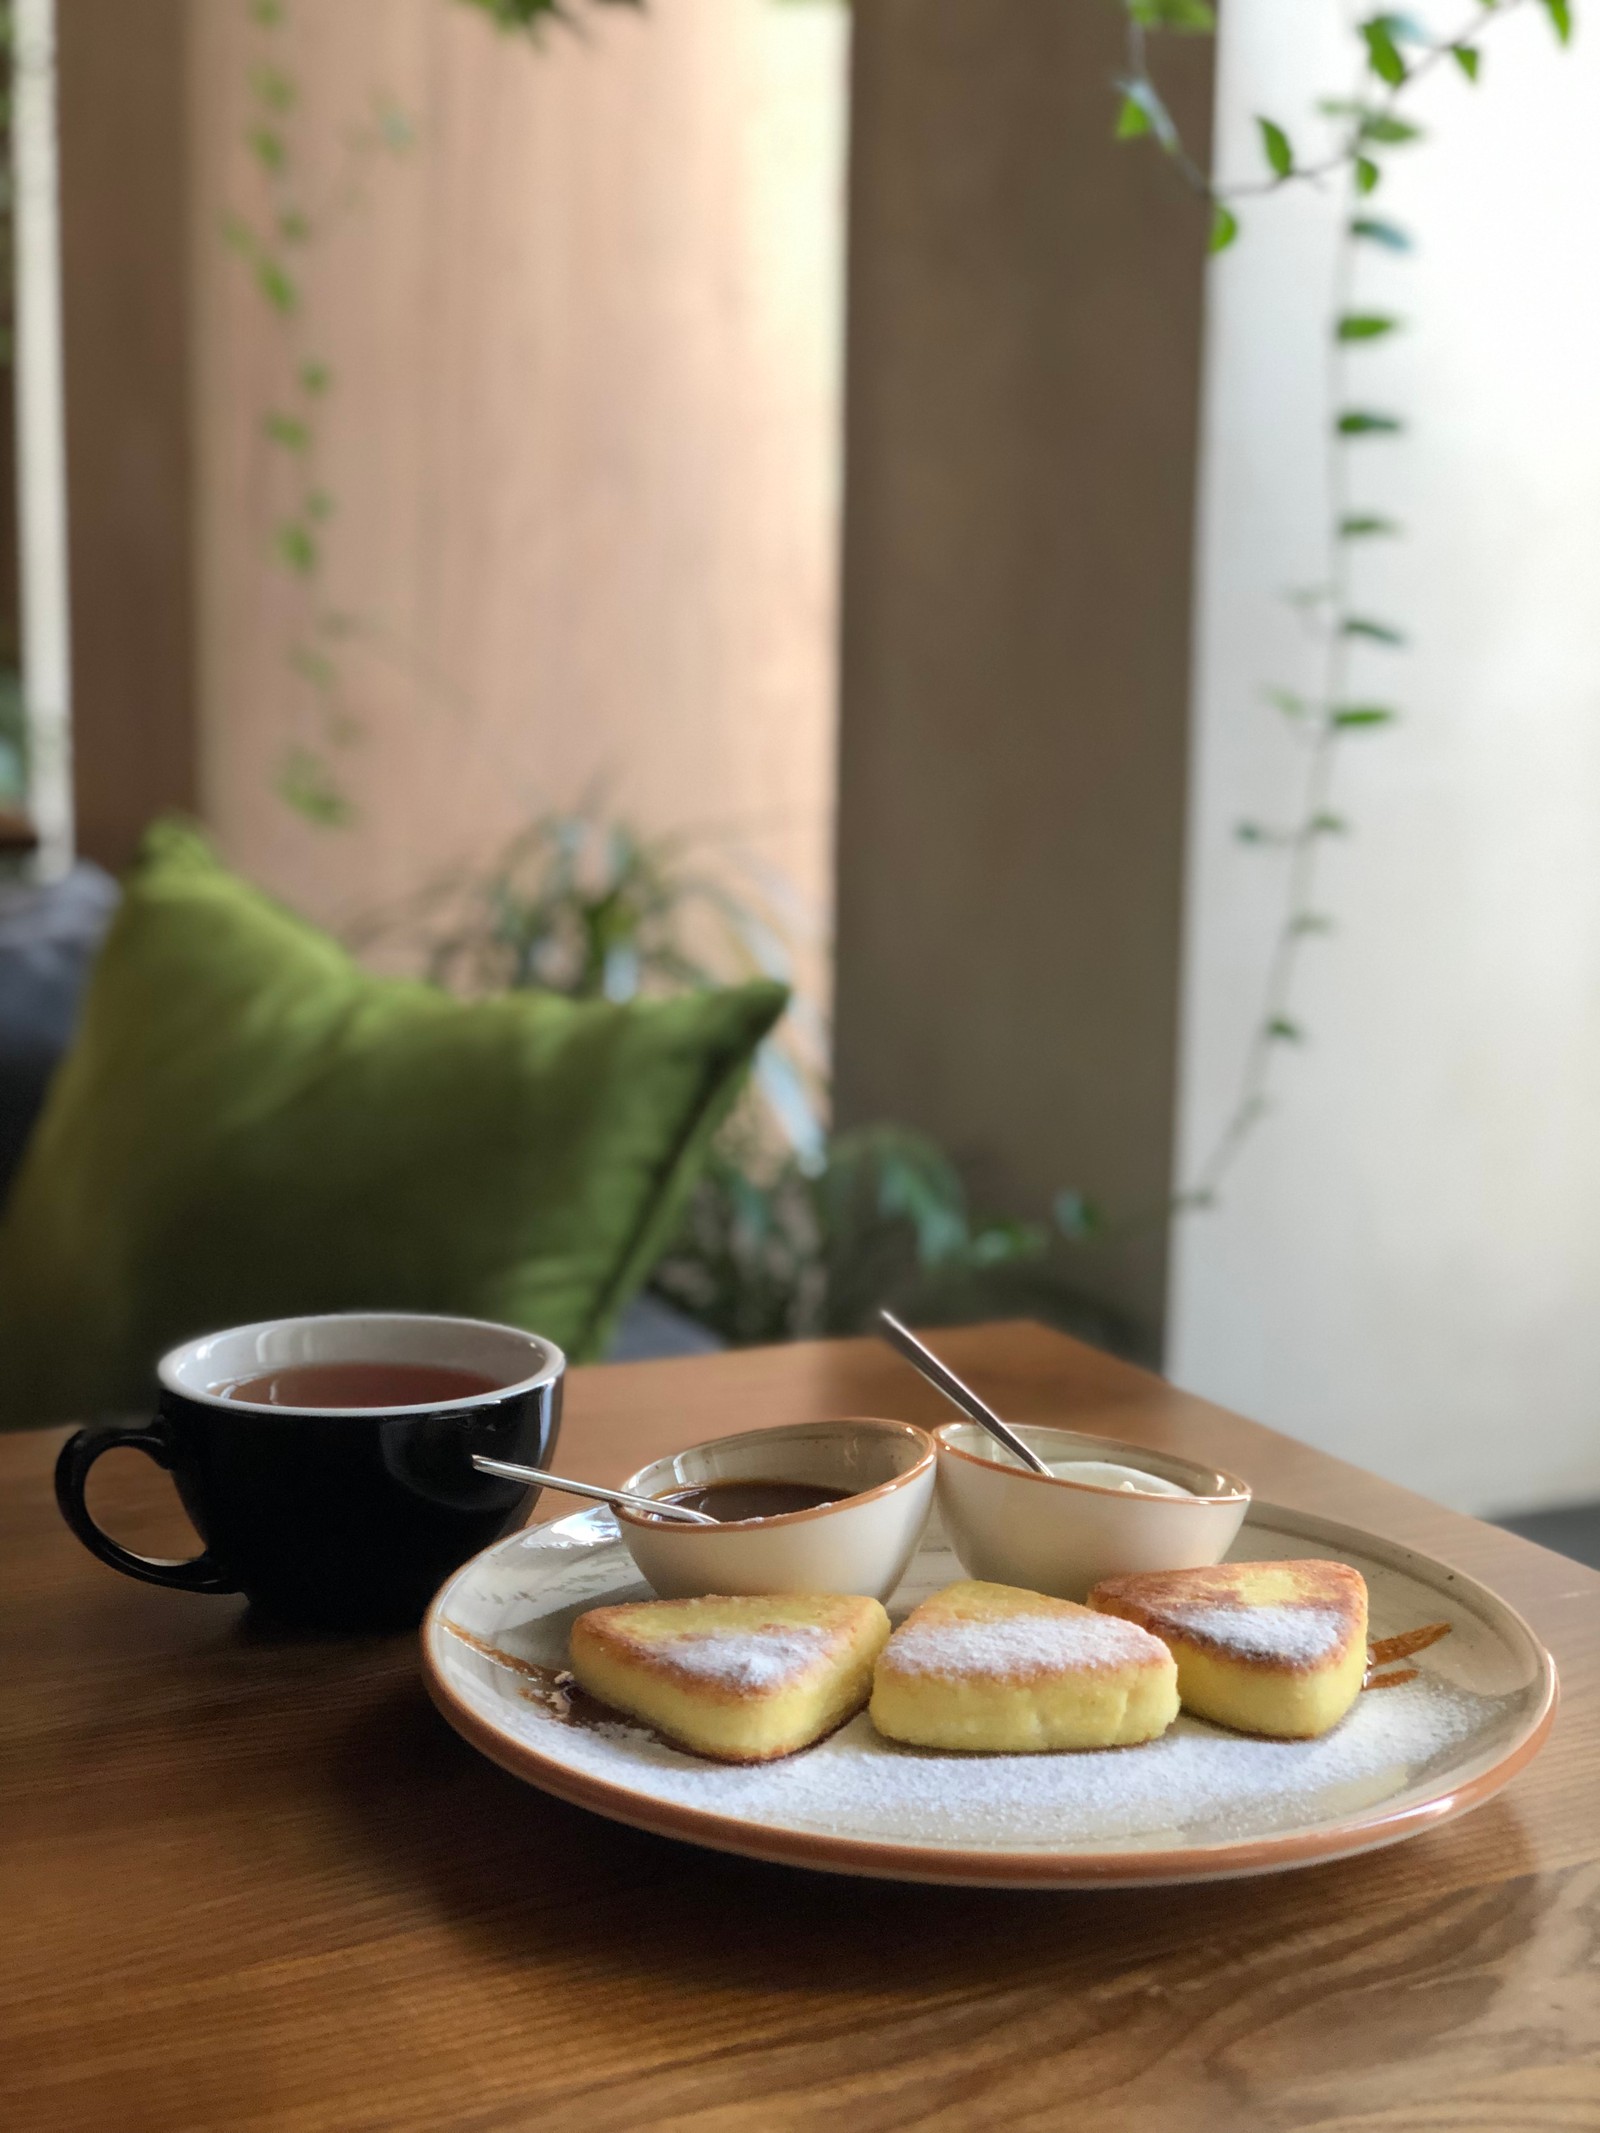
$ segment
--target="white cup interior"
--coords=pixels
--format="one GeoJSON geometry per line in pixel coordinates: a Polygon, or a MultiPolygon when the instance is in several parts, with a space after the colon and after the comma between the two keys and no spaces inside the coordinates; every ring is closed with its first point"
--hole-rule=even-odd
{"type": "MultiPolygon", "coordinates": [[[[402,1313],[343,1313],[266,1321],[203,1336],[170,1351],[158,1366],[158,1380],[167,1390],[206,1404],[279,1415],[340,1412],[323,1407],[263,1406],[224,1398],[220,1389],[243,1379],[294,1366],[350,1362],[424,1363],[465,1370],[494,1380],[494,1391],[383,1411],[424,1413],[469,1407],[512,1391],[530,1391],[557,1378],[565,1366],[561,1351],[539,1336],[515,1327],[464,1318],[402,1313]]],[[[344,1410],[371,1418],[372,1408],[344,1410]]]]}
{"type": "MultiPolygon", "coordinates": [[[[1140,1501],[1182,1505],[1196,1498],[1204,1501],[1249,1498],[1249,1488],[1233,1477],[1171,1453],[1050,1425],[1012,1425],[1023,1442],[1046,1462],[1102,1461],[1167,1480],[1186,1492],[1185,1496],[1171,1496],[1159,1491],[1140,1497],[1140,1501]]],[[[978,1424],[957,1421],[939,1426],[936,1436],[954,1450],[1034,1480],[1040,1480],[978,1424]]],[[[1066,1475],[1051,1477],[1066,1487],[1094,1489],[1095,1483],[1076,1483],[1066,1475]]]]}

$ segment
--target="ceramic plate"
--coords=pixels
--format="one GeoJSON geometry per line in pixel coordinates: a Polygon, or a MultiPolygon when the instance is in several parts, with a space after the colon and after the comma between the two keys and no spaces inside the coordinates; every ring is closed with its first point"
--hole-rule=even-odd
{"type": "MultiPolygon", "coordinates": [[[[737,1768],[699,1760],[620,1719],[572,1714],[555,1686],[573,1617],[596,1604],[650,1598],[604,1508],[518,1533],[468,1563],[438,1594],[422,1631],[428,1689],[452,1726],[496,1763],[558,1797],[623,1823],[713,1848],[832,1872],[927,1882],[1054,1887],[1195,1881],[1273,1871],[1376,1848],[1432,1827],[1486,1801],[1532,1758],[1550,1728],[1557,1693],[1552,1661],[1524,1621],[1488,1590],[1450,1567],[1368,1533],[1297,1512],[1255,1504],[1231,1559],[1329,1557],[1353,1564],[1368,1581],[1373,1638],[1447,1619],[1453,1632],[1414,1661],[1415,1679],[1362,1695],[1347,1719],[1319,1742],[1272,1742],[1233,1734],[1183,1715],[1161,1741],[1131,1749],[1023,1756],[947,1756],[896,1747],[879,1738],[864,1713],[818,1747],[770,1765],[737,1768]]],[[[920,1599],[963,1575],[935,1521],[889,1609],[896,1621],[920,1599]]]]}

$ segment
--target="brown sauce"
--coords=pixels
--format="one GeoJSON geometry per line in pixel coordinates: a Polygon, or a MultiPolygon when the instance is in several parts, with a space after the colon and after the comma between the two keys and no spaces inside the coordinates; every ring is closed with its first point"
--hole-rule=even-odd
{"type": "Polygon", "coordinates": [[[757,1479],[720,1481],[661,1493],[659,1500],[705,1514],[724,1524],[776,1517],[817,1508],[843,1500],[856,1491],[798,1483],[757,1479]]]}
{"type": "Polygon", "coordinates": [[[578,1725],[616,1722],[619,1715],[600,1703],[579,1686],[571,1672],[526,1660],[448,1621],[443,1626],[452,1636],[495,1664],[518,1676],[523,1684],[521,1693],[562,1723],[578,1725]]]}

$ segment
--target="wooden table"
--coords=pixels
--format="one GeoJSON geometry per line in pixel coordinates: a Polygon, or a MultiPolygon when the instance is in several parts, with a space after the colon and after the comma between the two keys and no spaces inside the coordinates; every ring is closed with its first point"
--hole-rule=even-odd
{"type": "MultiPolygon", "coordinates": [[[[9,2133],[628,2133],[644,2128],[724,2132],[1254,2133],[1315,2126],[1325,2133],[1550,2133],[1600,2124],[1600,1576],[1445,1510],[1033,1326],[949,1335],[950,1357],[1013,1417],[1073,1420],[1244,1472],[1262,1495],[1365,1524],[1451,1560],[1508,1596],[1557,1653],[1565,1700],[1553,1739],[1533,1768],[1478,1814],[1391,1851],[1247,1884],[1062,1895],[857,1884],[698,1852],[600,1822],[517,1784],[460,1743],[423,1697],[413,1639],[287,1640],[251,1629],[235,1604],[132,1585],[91,1561],[58,1522],[48,1481],[59,1433],[0,1440],[0,1843],[7,1929],[0,1959],[0,2125],[9,2133]]],[[[678,1442],[760,1424],[852,1411],[941,1420],[941,1404],[876,1344],[838,1343],[575,1373],[561,1454],[573,1473],[608,1480],[678,1442]]],[[[164,1477],[121,1453],[106,1461],[98,1508],[136,1547],[182,1553],[164,1477]]]]}

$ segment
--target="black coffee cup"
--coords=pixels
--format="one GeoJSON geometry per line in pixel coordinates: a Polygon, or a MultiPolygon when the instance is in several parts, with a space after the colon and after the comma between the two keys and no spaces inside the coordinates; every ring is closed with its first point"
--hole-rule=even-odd
{"type": "Polygon", "coordinates": [[[82,1429],[63,1446],[56,1468],[57,1502],[74,1533],[101,1561],[139,1580],[187,1591],[244,1594],[264,1616],[288,1624],[335,1630],[415,1626],[442,1580],[520,1520],[537,1491],[475,1470],[474,1452],[522,1464],[547,1465],[558,1434],[565,1359],[553,1344],[522,1329],[467,1319],[396,1313],[368,1313],[281,1319],[205,1336],[173,1349],[158,1365],[159,1401],[154,1419],[82,1429]],[[88,1512],[84,1492],[90,1468],[103,1453],[121,1446],[141,1450],[170,1472],[205,1548],[186,1562],[137,1555],[103,1532],[88,1512]]]}

